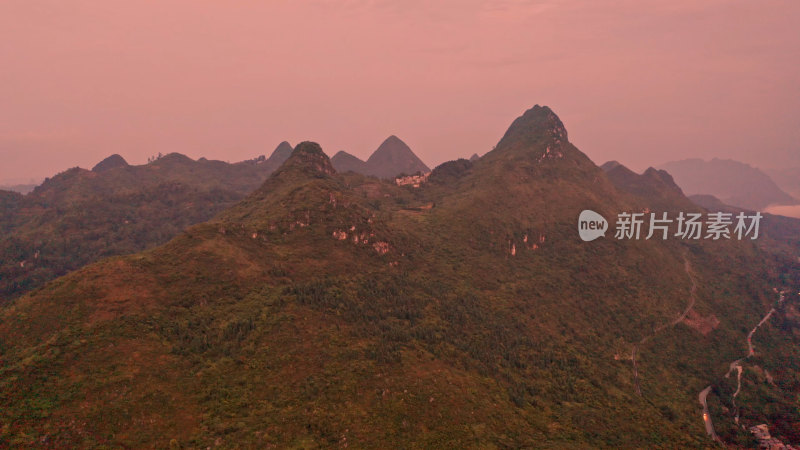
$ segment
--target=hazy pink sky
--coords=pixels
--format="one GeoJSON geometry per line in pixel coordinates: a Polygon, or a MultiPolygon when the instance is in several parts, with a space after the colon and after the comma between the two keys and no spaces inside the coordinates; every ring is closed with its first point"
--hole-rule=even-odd
{"type": "Polygon", "coordinates": [[[444,0],[304,0],[157,0],[1,0],[0,15],[0,181],[40,178],[75,165],[89,167],[110,153],[120,153],[132,163],[143,163],[152,153],[177,151],[191,156],[236,161],[268,153],[281,141],[317,140],[330,155],[342,149],[365,158],[391,133],[403,138],[429,165],[490,150],[514,118],[536,103],[550,105],[566,124],[572,141],[598,164],[614,158],[638,170],[675,158],[724,156],[763,166],[800,165],[800,3],[796,0],[606,0],[444,0]]]}

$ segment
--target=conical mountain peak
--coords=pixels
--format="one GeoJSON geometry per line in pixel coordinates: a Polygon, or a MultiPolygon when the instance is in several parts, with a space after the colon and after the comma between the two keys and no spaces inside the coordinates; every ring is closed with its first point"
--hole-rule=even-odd
{"type": "Polygon", "coordinates": [[[596,165],[584,154],[568,141],[568,136],[565,126],[559,118],[549,107],[536,105],[514,120],[494,149],[482,158],[488,161],[500,160],[515,161],[517,165],[522,164],[531,164],[549,166],[553,163],[560,165],[577,166],[596,169],[596,165]]]}
{"type": "Polygon", "coordinates": [[[334,158],[340,157],[344,157],[353,156],[343,150],[339,150],[333,157],[334,158]]]}
{"type": "Polygon", "coordinates": [[[395,135],[391,135],[383,141],[376,151],[372,154],[366,162],[368,173],[381,178],[391,178],[396,176],[401,173],[411,174],[418,172],[426,173],[430,171],[429,167],[417,157],[407,144],[395,135]]]}
{"type": "Polygon", "coordinates": [[[293,149],[287,141],[282,141],[276,148],[270,156],[267,161],[272,163],[281,164],[287,160],[291,156],[293,149]]]}
{"type": "Polygon", "coordinates": [[[331,175],[336,173],[329,158],[323,151],[318,143],[306,141],[298,144],[276,174],[294,170],[300,170],[306,173],[321,176],[331,175]]]}
{"type": "Polygon", "coordinates": [[[406,143],[394,135],[391,135],[382,142],[381,144],[370,157],[367,162],[374,161],[381,159],[384,157],[392,157],[413,153],[406,143]]]}
{"type": "Polygon", "coordinates": [[[408,148],[407,144],[395,135],[390,135],[390,136],[386,138],[382,144],[397,144],[402,145],[408,148]]]}
{"type": "Polygon", "coordinates": [[[336,171],[342,173],[350,171],[365,174],[369,173],[366,162],[353,155],[344,151],[339,151],[331,158],[331,162],[336,171]]]}
{"type": "Polygon", "coordinates": [[[536,105],[527,111],[513,122],[497,146],[498,148],[519,143],[529,144],[546,139],[552,140],[557,144],[562,144],[568,141],[567,131],[559,118],[549,107],[545,106],[536,105]]]}

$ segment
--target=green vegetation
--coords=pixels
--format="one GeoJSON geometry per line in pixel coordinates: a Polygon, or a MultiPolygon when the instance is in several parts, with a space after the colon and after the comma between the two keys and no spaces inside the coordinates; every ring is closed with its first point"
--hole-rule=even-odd
{"type": "Polygon", "coordinates": [[[57,277],[105,257],[133,253],[165,243],[189,226],[208,220],[258,187],[283,160],[263,159],[235,164],[204,160],[194,161],[182,155],[169,154],[145,166],[128,166],[120,156],[107,158],[91,171],[75,168],[47,180],[32,193],[25,196],[0,191],[0,302],[17,297],[57,277]]]}
{"type": "MultiPolygon", "coordinates": [[[[721,428],[731,417],[725,412],[727,364],[746,354],[745,335],[776,300],[773,286],[797,288],[797,264],[747,242],[618,241],[610,238],[583,244],[575,231],[578,212],[588,207],[610,217],[620,211],[642,210],[657,202],[675,209],[694,208],[682,195],[670,204],[657,188],[646,198],[613,185],[603,172],[567,141],[563,125],[548,108],[535,107],[514,123],[496,149],[474,162],[459,161],[435,171],[421,188],[402,187],[356,174],[336,175],[318,145],[304,142],[259,189],[209,222],[196,225],[160,247],[131,256],[106,259],[50,283],[0,309],[0,447],[221,447],[490,448],[711,448],[714,444],[705,436],[697,394],[710,383],[716,387],[708,402],[725,439],[748,439],[721,428]],[[685,261],[698,285],[694,314],[719,319],[708,333],[688,320],[653,333],[679,316],[690,302],[691,282],[685,261]],[[636,395],[629,352],[648,335],[637,359],[643,396],[636,395]]],[[[798,374],[790,363],[796,347],[783,333],[757,335],[772,352],[760,365],[769,371],[779,388],[749,389],[741,404],[772,420],[784,419],[782,437],[800,422],[789,409],[798,374]],[[771,411],[759,403],[779,399],[771,411]]],[[[780,327],[792,329],[800,324],[791,313],[796,297],[787,297],[780,327]]]]}

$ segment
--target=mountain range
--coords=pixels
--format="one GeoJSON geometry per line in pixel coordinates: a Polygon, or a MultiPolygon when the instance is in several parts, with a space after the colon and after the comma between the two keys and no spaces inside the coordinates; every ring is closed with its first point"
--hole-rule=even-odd
{"type": "Polygon", "coordinates": [[[68,272],[104,257],[137,252],[166,242],[188,226],[205,221],[241,199],[260,185],[291,154],[291,146],[284,141],[270,156],[234,164],[203,159],[195,161],[181,154],[171,153],[144,166],[131,166],[119,155],[109,156],[90,170],[74,168],[47,179],[27,195],[0,190],[0,229],[4,231],[0,239],[0,302],[16,297],[68,272]]]}
{"type": "Polygon", "coordinates": [[[737,161],[713,158],[710,162],[699,159],[688,159],[666,163],[659,167],[669,172],[688,195],[706,194],[715,196],[725,203],[753,210],[762,210],[771,205],[791,205],[798,204],[798,200],[782,190],[776,184],[768,175],[759,169],[737,161]]]}
{"type": "MultiPolygon", "coordinates": [[[[202,158],[196,161],[177,153],[168,154],[144,166],[130,166],[122,156],[115,154],[104,159],[89,170],[74,168],[47,179],[41,186],[32,186],[28,195],[1,190],[0,228],[5,232],[0,239],[0,303],[40,286],[46,282],[104,257],[132,253],[164,243],[189,226],[209,219],[253,191],[276,169],[288,159],[294,148],[285,140],[268,156],[233,164],[202,158]]],[[[402,141],[393,136],[383,143],[364,166],[371,168],[363,173],[386,178],[403,173],[430,172],[402,141]]]]}
{"type": "MultiPolygon", "coordinates": [[[[707,448],[716,445],[706,432],[703,413],[724,442],[739,446],[754,446],[754,438],[733,421],[750,426],[767,422],[773,435],[788,442],[800,442],[800,416],[795,405],[800,386],[800,330],[797,221],[778,224],[785,247],[747,240],[614,239],[613,232],[591,243],[578,239],[578,214],[588,208],[610,219],[623,212],[709,213],[683,195],[669,174],[652,168],[639,176],[621,166],[600,168],[570,142],[565,126],[550,108],[536,105],[515,119],[493,150],[473,161],[463,159],[442,164],[417,189],[349,171],[342,173],[317,144],[304,141],[258,188],[209,220],[190,227],[165,244],[137,254],[107,258],[44,285],[0,308],[0,447],[200,447],[513,448],[707,448]],[[742,365],[742,376],[724,377],[733,360],[742,365]],[[740,362],[754,342],[756,353],[740,362]],[[766,318],[756,334],[747,332],[766,318]]],[[[0,205],[14,210],[24,198],[3,194],[0,205]]]]}
{"type": "Polygon", "coordinates": [[[331,159],[334,168],[341,173],[349,171],[381,178],[393,178],[402,174],[411,175],[418,173],[427,173],[431,171],[413,152],[402,140],[393,135],[383,142],[367,160],[363,161],[357,157],[343,151],[339,151],[331,159]]]}
{"type": "MultiPolygon", "coordinates": [[[[649,199],[651,205],[663,209],[680,205],[685,212],[693,209],[692,205],[698,206],[709,212],[720,212],[730,214],[734,216],[743,213],[754,215],[756,211],[727,204],[712,195],[693,195],[686,197],[669,174],[665,171],[650,167],[641,174],[637,174],[616,161],[609,161],[600,167],[605,170],[610,181],[619,189],[649,199]]],[[[765,253],[779,254],[781,258],[793,259],[800,245],[800,219],[767,213],[763,213],[764,218],[761,224],[760,234],[761,238],[755,242],[765,253]]]]}

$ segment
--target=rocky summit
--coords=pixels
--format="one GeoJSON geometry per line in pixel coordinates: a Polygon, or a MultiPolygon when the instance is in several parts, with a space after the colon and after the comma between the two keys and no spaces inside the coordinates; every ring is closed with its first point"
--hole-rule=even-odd
{"type": "MultiPolygon", "coordinates": [[[[0,308],[0,446],[64,448],[85,447],[283,448],[300,447],[413,448],[707,448],[716,445],[705,430],[710,420],[720,440],[743,447],[755,441],[733,421],[737,412],[743,425],[771,423],[771,435],[784,441],[797,441],[796,387],[800,316],[797,312],[800,263],[767,245],[735,240],[616,239],[610,234],[591,243],[578,238],[577,217],[586,208],[611,219],[621,212],[704,210],[688,201],[662,171],[610,177],[569,141],[566,129],[551,109],[537,105],[515,120],[493,151],[474,161],[461,160],[442,164],[417,188],[351,172],[337,172],[318,144],[303,141],[260,187],[208,221],[196,224],[159,247],[135,254],[104,259],[55,280],[0,308]],[[724,377],[731,363],[745,357],[752,342],[756,349],[741,379],[744,394],[737,396],[737,376],[724,377]]],[[[792,249],[791,225],[780,224],[771,240],[792,249]]]]}

